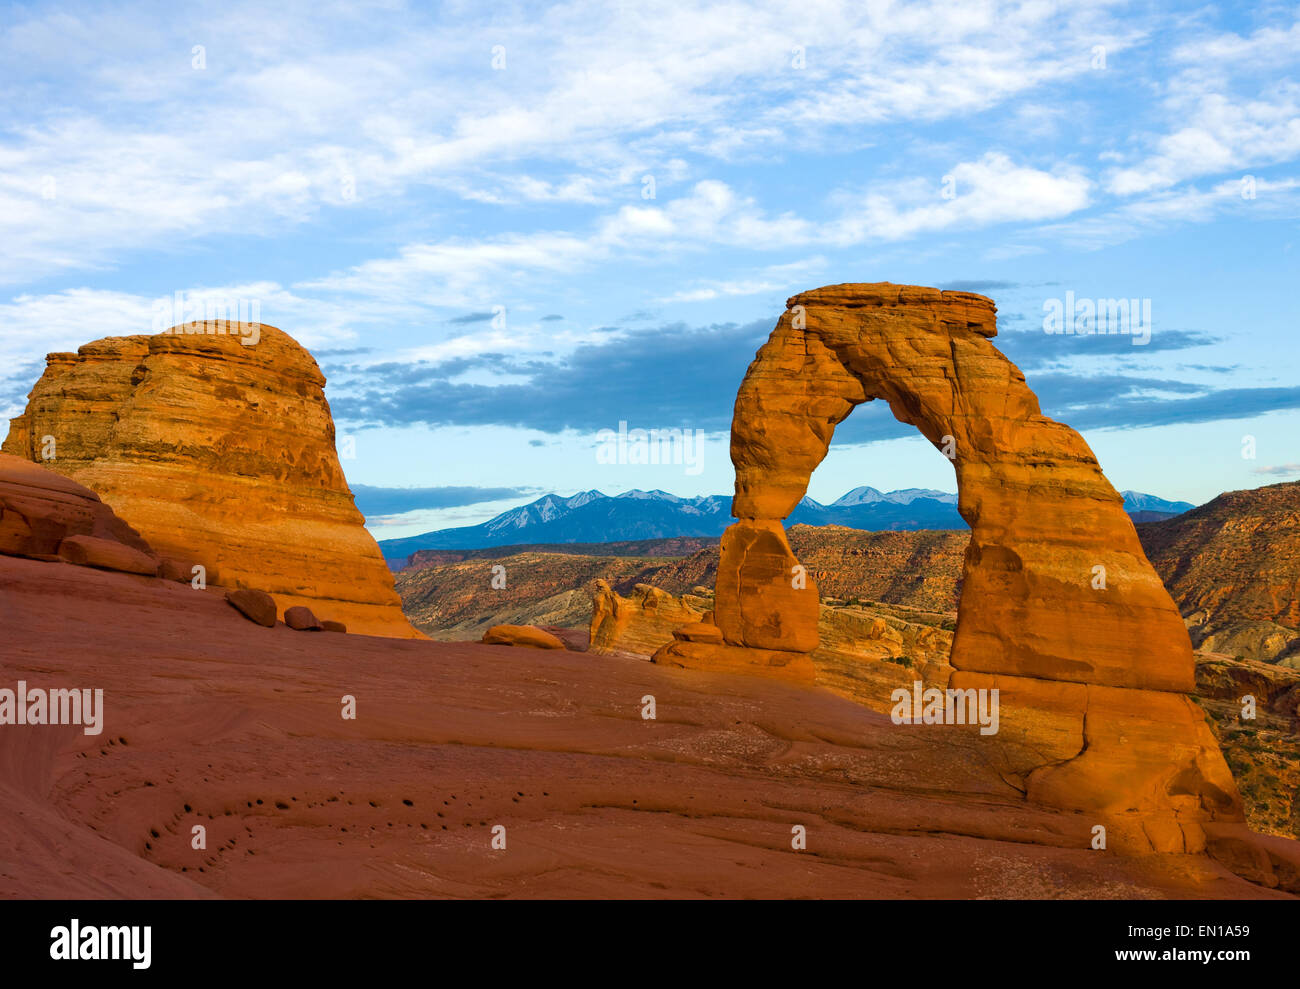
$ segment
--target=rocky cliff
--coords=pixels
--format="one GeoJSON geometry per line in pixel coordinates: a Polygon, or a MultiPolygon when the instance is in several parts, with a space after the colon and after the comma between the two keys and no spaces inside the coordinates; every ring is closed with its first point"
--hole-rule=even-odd
{"type": "Polygon", "coordinates": [[[188,574],[195,563],[205,567],[207,583],[263,589],[273,595],[281,609],[307,604],[319,617],[344,622],[353,632],[400,637],[418,636],[403,616],[390,573],[355,506],[335,449],[335,434],[322,375],[312,356],[286,333],[263,324],[258,335],[216,332],[215,324],[196,324],[181,332],[102,339],[82,346],[77,353],[52,353],[22,415],[13,420],[3,451],[44,465],[92,489],[177,569],[188,574]]]}
{"type": "Polygon", "coordinates": [[[1138,529],[1145,549],[1186,617],[1198,649],[1300,666],[1300,481],[1223,494],[1200,507],[1167,521],[1145,524],[1138,529]]]}

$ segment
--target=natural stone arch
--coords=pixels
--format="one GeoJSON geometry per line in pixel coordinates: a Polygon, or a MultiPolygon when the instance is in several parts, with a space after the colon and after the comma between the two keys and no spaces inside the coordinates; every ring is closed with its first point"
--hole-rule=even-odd
{"type": "Polygon", "coordinates": [[[736,398],[730,447],[736,478],[732,525],[723,536],[712,629],[692,625],[654,656],[656,662],[703,668],[774,672],[808,682],[816,677],[806,654],[817,646],[818,591],[810,576],[801,581],[782,524],[806,491],[811,473],[826,455],[835,427],[859,404],[878,398],[951,457],[956,471],[960,512],[971,528],[952,655],[953,689],[999,689],[1003,725],[988,747],[1005,778],[1035,801],[1118,819],[1128,847],[1197,852],[1206,844],[1200,821],[1242,821],[1241,800],[1203,715],[1186,694],[1194,685],[1194,660],[1188,635],[1173,601],[1143,553],[1132,522],[1080,434],[1044,416],[1021,371],[993,346],[996,308],[990,299],[976,294],[876,283],[829,286],[795,296],[750,366],[736,398]]]}

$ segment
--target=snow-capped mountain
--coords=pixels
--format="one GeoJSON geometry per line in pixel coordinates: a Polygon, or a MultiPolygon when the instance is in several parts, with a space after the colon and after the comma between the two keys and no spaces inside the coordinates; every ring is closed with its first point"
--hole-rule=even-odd
{"type": "MultiPolygon", "coordinates": [[[[566,497],[550,493],[531,503],[511,509],[480,525],[439,530],[407,538],[379,542],[386,559],[401,559],[420,549],[470,549],[521,544],[590,543],[686,536],[719,536],[732,521],[730,495],[683,497],[659,490],[631,490],[611,497],[594,489],[566,497]]],[[[827,506],[804,496],[789,517],[786,524],[837,525],[868,530],[964,529],[966,524],[957,511],[957,494],[930,489],[912,488],[886,492],[866,486],[855,488],[827,506]]],[[[1172,502],[1137,492],[1125,491],[1125,508],[1141,521],[1170,516],[1193,507],[1184,502],[1172,502]]]]}
{"type": "Polygon", "coordinates": [[[957,494],[931,489],[909,488],[886,492],[882,492],[870,486],[862,486],[853,489],[831,503],[834,507],[846,507],[883,502],[897,504],[908,504],[920,498],[924,498],[955,505],[957,500],[957,494]]]}
{"type": "Polygon", "coordinates": [[[1194,505],[1184,501],[1169,501],[1156,496],[1130,490],[1120,492],[1124,500],[1125,511],[1131,514],[1141,513],[1156,514],[1166,517],[1181,514],[1192,509],[1194,505]]]}

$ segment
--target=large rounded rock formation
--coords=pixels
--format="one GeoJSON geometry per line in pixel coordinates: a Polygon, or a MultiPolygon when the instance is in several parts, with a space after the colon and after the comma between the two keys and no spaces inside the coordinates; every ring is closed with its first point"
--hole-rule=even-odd
{"type": "Polygon", "coordinates": [[[282,610],[298,605],[364,634],[418,638],[402,613],[390,573],[353,500],[335,449],[335,429],[323,388],[325,380],[312,356],[286,333],[263,324],[193,323],[159,334],[100,339],[72,353],[50,353],[44,373],[31,392],[25,414],[13,419],[3,452],[38,463],[88,487],[147,540],[173,571],[188,578],[195,563],[205,567],[207,583],[268,590],[282,610]],[[241,331],[257,324],[256,334],[241,331]]]}
{"type": "Polygon", "coordinates": [[[1194,685],[1193,651],[1179,612],[1145,555],[1117,494],[1079,433],[1044,416],[1021,371],[993,346],[996,308],[990,299],[969,293],[878,283],[829,286],[795,296],[749,368],[736,399],[731,438],[736,480],[732,525],[722,540],[714,619],[724,642],[677,641],[656,652],[655,661],[708,669],[747,669],[807,679],[807,654],[817,646],[818,590],[789,548],[782,523],[805,493],[811,473],[826,455],[836,426],[862,403],[882,398],[898,420],[912,424],[954,464],[960,511],[971,527],[952,657],[951,690],[999,690],[1000,728],[981,742],[1007,781],[1038,803],[1088,812],[1112,830],[1111,847],[1199,852],[1206,844],[1205,822],[1241,822],[1240,797],[1202,713],[1186,694],[1194,685]]]}

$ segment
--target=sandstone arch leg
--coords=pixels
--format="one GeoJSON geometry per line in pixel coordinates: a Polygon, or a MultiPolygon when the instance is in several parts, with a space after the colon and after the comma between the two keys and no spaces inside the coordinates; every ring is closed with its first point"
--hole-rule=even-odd
{"type": "Polygon", "coordinates": [[[1007,780],[1037,802],[1092,813],[1112,824],[1126,848],[1198,852],[1206,844],[1202,821],[1243,821],[1240,798],[1204,717],[1185,694],[1194,686],[1194,654],[1181,617],[1138,542],[1136,531],[1088,446],[1075,431],[1044,416],[1022,373],[993,346],[996,311],[991,299],[968,293],[878,283],[831,286],[795,296],[747,372],[736,399],[730,447],[737,478],[732,525],[723,538],[714,619],[724,643],[678,640],[656,653],[656,661],[713,669],[755,669],[810,680],[819,600],[811,577],[801,583],[781,524],[805,493],[810,475],[826,454],[836,426],[864,401],[884,399],[897,419],[914,425],[954,462],[960,511],[972,528],[952,657],[952,688],[999,690],[1002,723],[988,750],[1007,780]]]}

